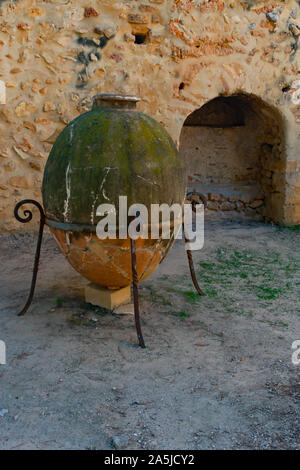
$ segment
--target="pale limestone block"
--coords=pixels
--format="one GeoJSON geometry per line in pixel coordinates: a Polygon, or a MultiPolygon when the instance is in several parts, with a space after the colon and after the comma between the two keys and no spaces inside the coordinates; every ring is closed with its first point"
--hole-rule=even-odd
{"type": "Polygon", "coordinates": [[[90,283],[85,288],[85,298],[86,302],[107,309],[112,310],[122,304],[126,303],[126,304],[130,303],[131,299],[131,291],[130,286],[125,287],[117,290],[112,290],[90,283]]]}

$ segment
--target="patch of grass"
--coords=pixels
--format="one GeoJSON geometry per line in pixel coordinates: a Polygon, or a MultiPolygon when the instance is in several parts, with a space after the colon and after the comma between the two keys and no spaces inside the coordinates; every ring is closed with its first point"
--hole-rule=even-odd
{"type": "Polygon", "coordinates": [[[62,307],[63,303],[60,297],[57,297],[56,301],[56,305],[58,309],[59,308],[62,307]]]}
{"type": "Polygon", "coordinates": [[[149,285],[145,285],[145,288],[149,291],[149,295],[147,295],[148,300],[152,301],[152,302],[167,306],[171,306],[173,305],[170,299],[166,298],[163,294],[164,289],[161,285],[161,287],[157,287],[147,284],[149,285]]]}
{"type": "Polygon", "coordinates": [[[201,286],[208,296],[203,301],[205,305],[213,297],[218,297],[221,306],[228,312],[240,315],[243,310],[247,317],[254,316],[257,308],[269,309],[273,305],[273,301],[280,297],[288,297],[293,290],[297,289],[297,279],[296,275],[299,271],[300,265],[299,258],[294,252],[290,259],[286,259],[282,253],[260,247],[256,250],[228,248],[218,248],[215,253],[210,254],[210,262],[202,261],[198,264],[199,268],[197,275],[201,286]]]}
{"type": "Polygon", "coordinates": [[[160,275],[159,280],[164,281],[169,279],[169,276],[165,274],[161,276],[160,275]]]}
{"type": "MultiPolygon", "coordinates": [[[[146,285],[151,300],[162,305],[176,305],[178,311],[168,312],[182,318],[193,313],[198,315],[202,312],[202,308],[216,312],[227,312],[231,315],[242,316],[246,319],[254,318],[263,311],[269,315],[272,320],[277,313],[280,305],[277,301],[280,297],[283,302],[288,301],[298,291],[300,284],[300,257],[297,251],[289,251],[289,244],[283,251],[270,249],[267,245],[258,244],[256,248],[237,249],[238,245],[222,247],[210,253],[208,258],[195,264],[196,275],[200,285],[206,294],[205,298],[199,296],[191,283],[188,271],[183,275],[161,276],[158,281],[154,281],[152,285],[146,285]],[[198,306],[201,306],[201,312],[198,306]]],[[[294,308],[295,313],[300,311],[296,304],[294,308]]],[[[283,326],[284,322],[279,322],[279,326],[283,326]]]]}
{"type": "Polygon", "coordinates": [[[246,273],[240,273],[240,277],[243,279],[247,279],[248,278],[248,274],[246,273]]]}
{"type": "Polygon", "coordinates": [[[191,316],[188,314],[184,311],[178,312],[174,312],[170,311],[169,310],[168,315],[174,316],[180,318],[188,318],[191,316]]]}
{"type": "Polygon", "coordinates": [[[206,295],[208,295],[210,297],[217,297],[218,295],[218,291],[216,289],[212,288],[208,289],[205,290],[206,295]]]}
{"type": "Polygon", "coordinates": [[[288,328],[289,324],[284,322],[278,321],[263,320],[259,320],[263,323],[266,323],[270,325],[271,326],[281,327],[284,328],[288,328]]]}
{"type": "Polygon", "coordinates": [[[276,298],[282,293],[282,289],[277,288],[273,288],[264,286],[255,286],[258,292],[257,295],[258,298],[266,300],[271,300],[276,298]]]}
{"type": "MultiPolygon", "coordinates": [[[[241,290],[253,291],[257,284],[256,279],[263,278],[264,286],[267,290],[264,294],[263,298],[267,295],[272,298],[281,294],[284,290],[269,284],[276,284],[278,277],[278,271],[283,271],[290,274],[294,273],[296,268],[295,263],[291,263],[284,265],[280,258],[280,254],[271,252],[261,255],[260,253],[248,250],[240,250],[218,249],[216,254],[215,261],[209,263],[203,262],[199,263],[204,270],[204,274],[200,273],[200,278],[207,284],[213,284],[218,286],[225,287],[232,284],[234,279],[239,279],[247,283],[239,283],[241,290]],[[268,289],[272,291],[268,293],[268,289]]],[[[260,290],[261,282],[258,287],[260,290]]]]}
{"type": "Polygon", "coordinates": [[[184,291],[183,294],[188,302],[193,303],[194,303],[200,300],[200,295],[193,291],[184,291]]]}
{"type": "Polygon", "coordinates": [[[293,226],[289,226],[285,227],[281,226],[281,228],[286,229],[292,231],[299,231],[300,229],[300,225],[297,225],[293,226]]]}
{"type": "Polygon", "coordinates": [[[284,328],[288,328],[289,324],[288,326],[288,323],[282,322],[271,322],[269,323],[275,326],[283,327],[284,328]]]}

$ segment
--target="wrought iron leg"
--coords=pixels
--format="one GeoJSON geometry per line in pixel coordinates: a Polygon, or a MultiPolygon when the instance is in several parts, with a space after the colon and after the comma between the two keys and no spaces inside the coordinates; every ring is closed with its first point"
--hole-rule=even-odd
{"type": "Polygon", "coordinates": [[[19,202],[14,209],[14,213],[15,217],[18,221],[22,223],[26,223],[32,220],[32,213],[29,209],[24,210],[24,217],[22,218],[18,213],[21,206],[27,204],[32,204],[36,206],[39,210],[40,214],[40,223],[38,241],[36,249],[32,278],[30,292],[26,303],[23,309],[18,314],[19,317],[25,314],[31,304],[33,298],[36,282],[39,263],[40,254],[43,232],[44,227],[45,223],[45,215],[42,207],[37,201],[29,199],[24,200],[19,202]]]}
{"type": "Polygon", "coordinates": [[[197,280],[194,268],[193,257],[192,259],[192,254],[191,250],[185,250],[187,251],[187,255],[191,277],[195,288],[199,295],[204,296],[206,295],[202,289],[200,287],[197,280]]]}
{"type": "MultiPolygon", "coordinates": [[[[186,250],[189,264],[190,273],[193,283],[194,286],[199,295],[203,296],[207,295],[205,293],[200,287],[197,280],[195,271],[194,266],[192,254],[191,250],[186,250]]],[[[185,235],[185,243],[189,242],[185,235]]],[[[183,234],[184,232],[184,223],[183,225],[183,234]]]]}
{"type": "Polygon", "coordinates": [[[138,290],[138,282],[136,268],[136,262],[135,241],[132,239],[130,239],[131,247],[131,261],[132,267],[133,289],[134,307],[135,323],[139,345],[141,348],[145,348],[145,345],[142,333],[140,321],[139,305],[138,290]]]}

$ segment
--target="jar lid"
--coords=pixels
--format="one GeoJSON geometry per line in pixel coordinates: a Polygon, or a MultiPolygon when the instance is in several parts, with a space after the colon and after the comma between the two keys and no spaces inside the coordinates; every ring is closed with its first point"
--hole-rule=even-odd
{"type": "Polygon", "coordinates": [[[132,102],[139,102],[141,99],[138,97],[134,95],[128,95],[110,94],[98,94],[93,97],[94,100],[113,101],[132,102]]]}
{"type": "Polygon", "coordinates": [[[103,108],[103,107],[110,108],[128,110],[134,110],[138,101],[140,101],[140,98],[136,96],[130,95],[106,94],[99,94],[94,96],[93,103],[93,107],[96,108],[98,107],[103,108]]]}

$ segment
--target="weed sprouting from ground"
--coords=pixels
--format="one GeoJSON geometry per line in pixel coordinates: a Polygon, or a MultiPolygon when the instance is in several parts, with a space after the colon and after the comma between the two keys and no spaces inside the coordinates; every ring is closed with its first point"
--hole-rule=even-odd
{"type": "Polygon", "coordinates": [[[200,300],[200,298],[198,294],[196,292],[192,291],[184,291],[183,293],[187,301],[191,303],[194,303],[200,300]]]}
{"type": "Polygon", "coordinates": [[[155,286],[152,284],[146,284],[145,287],[148,293],[144,294],[144,298],[146,298],[151,301],[155,303],[158,303],[162,305],[172,306],[172,303],[167,293],[165,295],[164,293],[164,289],[160,289],[160,287],[159,286],[155,286]]]}
{"type": "Polygon", "coordinates": [[[184,311],[176,312],[170,311],[169,310],[168,315],[170,315],[180,318],[185,319],[183,318],[188,318],[191,316],[184,311]]]}

